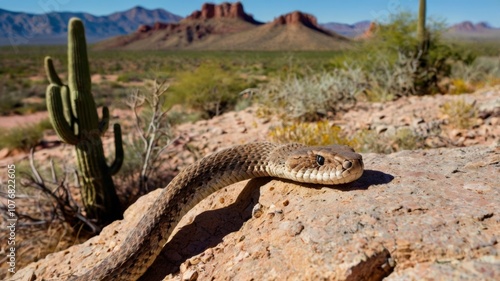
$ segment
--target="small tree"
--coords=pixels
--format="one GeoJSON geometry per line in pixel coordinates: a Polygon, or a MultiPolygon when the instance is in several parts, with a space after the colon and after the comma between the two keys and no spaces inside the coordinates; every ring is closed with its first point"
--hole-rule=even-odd
{"type": "Polygon", "coordinates": [[[134,114],[134,126],[136,134],[132,135],[127,146],[129,148],[126,152],[131,156],[127,158],[132,160],[125,164],[125,172],[131,172],[130,178],[133,186],[139,187],[128,193],[133,197],[129,201],[133,201],[136,197],[144,194],[159,186],[164,186],[168,183],[163,181],[162,176],[165,172],[159,168],[163,163],[161,156],[168,148],[172,142],[172,136],[170,124],[168,118],[168,110],[164,108],[165,99],[168,86],[163,82],[156,81],[153,81],[152,89],[143,94],[138,90],[130,95],[127,104],[134,114]]]}

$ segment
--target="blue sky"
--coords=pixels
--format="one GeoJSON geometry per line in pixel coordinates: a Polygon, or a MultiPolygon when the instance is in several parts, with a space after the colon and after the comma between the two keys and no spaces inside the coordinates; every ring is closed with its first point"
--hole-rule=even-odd
{"type": "MultiPolygon", "coordinates": [[[[247,13],[253,14],[256,19],[262,21],[270,21],[275,17],[296,10],[314,14],[320,23],[332,22],[353,23],[363,20],[379,20],[391,13],[396,13],[401,10],[407,10],[417,11],[419,0],[355,0],[351,1],[341,0],[247,0],[242,2],[247,13]]],[[[19,0],[15,1],[9,0],[0,0],[0,8],[13,11],[32,13],[43,13],[49,11],[61,11],[86,12],[98,15],[104,15],[119,11],[126,10],[134,6],[140,5],[148,9],[161,8],[181,16],[187,16],[193,11],[201,8],[202,4],[208,1],[192,0],[181,1],[177,0],[145,0],[141,1],[135,0],[108,1],[102,0],[19,0]]],[[[437,18],[442,19],[451,24],[467,20],[475,22],[486,21],[496,27],[500,27],[500,0],[481,0],[477,1],[465,0],[428,0],[428,15],[437,18]]],[[[214,3],[221,3],[226,1],[210,1],[214,3]]]]}

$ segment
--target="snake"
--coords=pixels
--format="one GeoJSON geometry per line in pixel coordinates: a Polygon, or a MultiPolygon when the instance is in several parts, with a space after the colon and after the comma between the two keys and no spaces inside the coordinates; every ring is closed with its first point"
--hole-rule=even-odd
{"type": "Polygon", "coordinates": [[[230,147],[209,155],[186,167],[163,189],[150,207],[120,246],[95,266],[79,276],[72,275],[68,280],[90,281],[101,280],[138,280],[151,265],[159,254],[182,217],[200,201],[219,189],[240,181],[261,177],[271,177],[305,183],[332,185],[349,183],[358,179],[363,173],[364,167],[361,155],[355,152],[351,147],[342,145],[314,146],[308,146],[296,143],[282,144],[267,142],[256,142],[230,147]]]}

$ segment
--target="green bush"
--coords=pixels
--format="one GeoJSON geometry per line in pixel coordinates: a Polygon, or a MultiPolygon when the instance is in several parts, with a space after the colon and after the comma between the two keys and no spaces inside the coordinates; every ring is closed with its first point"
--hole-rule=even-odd
{"type": "Polygon", "coordinates": [[[412,13],[404,13],[393,15],[389,23],[379,23],[372,38],[363,42],[360,52],[365,53],[365,57],[358,58],[358,62],[366,73],[370,75],[375,82],[396,80],[400,83],[386,83],[387,87],[382,83],[375,83],[376,87],[372,91],[386,91],[386,95],[390,97],[396,97],[412,95],[425,95],[440,92],[438,85],[442,79],[451,75],[451,64],[457,61],[472,62],[476,57],[471,53],[447,43],[441,38],[441,34],[444,30],[444,24],[436,21],[431,23],[427,28],[428,32],[427,40],[423,45],[417,38],[417,18],[412,13]],[[393,73],[393,79],[388,79],[388,73],[393,73]]]}
{"type": "Polygon", "coordinates": [[[206,117],[212,117],[233,109],[238,99],[238,94],[245,89],[252,86],[238,75],[234,70],[230,68],[211,61],[206,61],[193,71],[182,71],[175,76],[175,80],[170,89],[171,93],[167,100],[167,106],[171,106],[175,104],[182,104],[196,110],[202,111],[206,117]]]}

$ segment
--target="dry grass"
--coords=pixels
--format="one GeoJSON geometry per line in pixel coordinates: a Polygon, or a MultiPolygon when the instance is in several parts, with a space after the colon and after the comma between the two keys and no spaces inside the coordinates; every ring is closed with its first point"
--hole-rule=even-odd
{"type": "Polygon", "coordinates": [[[325,120],[321,121],[310,123],[296,122],[271,129],[268,136],[274,141],[280,143],[288,143],[292,142],[301,143],[306,145],[317,146],[336,144],[348,145],[354,147],[358,146],[355,140],[348,139],[343,133],[340,127],[336,126],[325,120]]]}
{"type": "Polygon", "coordinates": [[[475,105],[475,102],[467,102],[464,98],[454,100],[444,103],[441,109],[441,113],[447,117],[449,125],[455,128],[462,129],[467,129],[471,127],[474,123],[478,113],[478,111],[475,105]]]}

